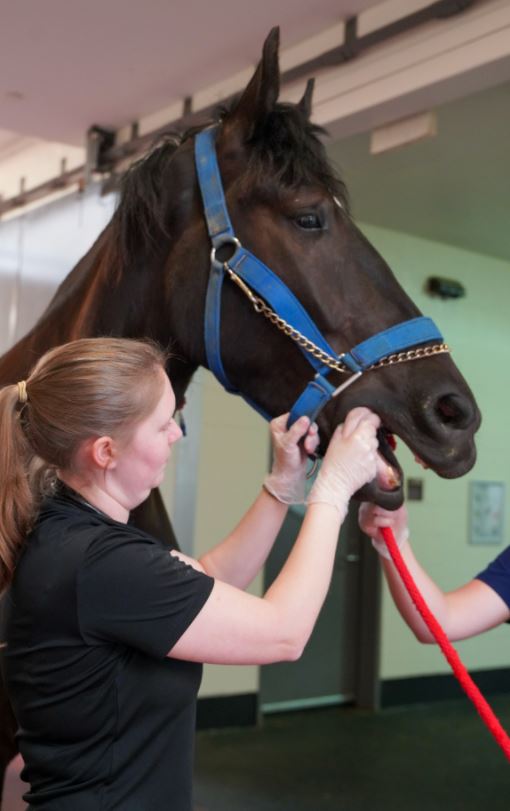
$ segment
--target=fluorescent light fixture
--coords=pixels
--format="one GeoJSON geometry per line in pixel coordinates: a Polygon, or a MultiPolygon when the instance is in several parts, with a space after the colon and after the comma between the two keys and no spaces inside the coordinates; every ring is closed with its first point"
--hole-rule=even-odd
{"type": "Polygon", "coordinates": [[[437,135],[437,117],[435,111],[430,111],[396,121],[378,128],[371,132],[370,149],[370,154],[377,154],[437,135]]]}

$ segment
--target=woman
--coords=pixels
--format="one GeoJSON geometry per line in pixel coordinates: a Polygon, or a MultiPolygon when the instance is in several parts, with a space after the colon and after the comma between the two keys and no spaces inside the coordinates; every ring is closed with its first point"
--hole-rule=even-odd
{"type": "Polygon", "coordinates": [[[306,457],[318,445],[317,429],[304,417],[286,432],[286,415],[271,422],[274,465],[254,503],[228,537],[197,561],[172,551],[152,537],[127,524],[129,514],[160,482],[173,445],[182,435],[174,419],[175,398],[164,369],[166,356],[151,343],[106,338],[79,340],[51,350],[41,358],[27,380],[0,391],[0,478],[4,484],[0,512],[0,552],[3,588],[9,584],[5,675],[19,726],[18,740],[26,765],[23,776],[31,785],[25,797],[31,809],[78,811],[190,811],[195,704],[203,663],[257,664],[297,659],[307,642],[328,589],[340,527],[351,495],[375,475],[378,418],[366,409],[355,409],[334,435],[309,499],[304,523],[283,571],[261,599],[243,591],[261,568],[286,515],[287,505],[303,499],[306,457]]]}
{"type": "Polygon", "coordinates": [[[401,615],[420,642],[431,643],[436,641],[417,611],[392,561],[380,531],[381,527],[390,527],[393,531],[397,545],[411,574],[429,607],[451,641],[467,638],[481,633],[510,620],[510,546],[505,550],[482,572],[469,582],[450,592],[444,593],[422,568],[415,558],[408,539],[409,535],[406,506],[392,513],[372,504],[363,503],[359,515],[361,529],[371,538],[374,546],[381,556],[384,572],[394,601],[401,615]]]}

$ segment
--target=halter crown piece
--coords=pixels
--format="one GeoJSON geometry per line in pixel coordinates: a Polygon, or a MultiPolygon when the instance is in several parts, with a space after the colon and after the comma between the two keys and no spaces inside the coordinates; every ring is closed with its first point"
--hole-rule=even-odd
{"type": "MultiPolygon", "coordinates": [[[[207,228],[211,242],[211,269],[206,296],[204,334],[208,367],[228,392],[241,394],[230,382],[223,367],[220,340],[222,286],[226,275],[236,283],[251,302],[256,312],[262,314],[296,343],[316,373],[290,410],[289,425],[305,414],[313,421],[328,402],[369,370],[450,351],[438,329],[430,318],[418,317],[393,326],[360,343],[347,352],[338,355],[328,343],[310,316],[287,286],[263,263],[242,245],[235,235],[227,209],[215,149],[216,126],[202,131],[195,138],[195,161],[207,228]],[[337,388],[325,377],[332,370],[349,374],[349,378],[337,388]],[[233,254],[225,263],[217,259],[217,253],[222,246],[229,246],[233,254]]],[[[267,419],[271,418],[257,403],[242,395],[249,404],[267,419]]]]}
{"type": "Polygon", "coordinates": [[[26,381],[22,380],[17,383],[18,395],[18,402],[21,404],[25,404],[28,400],[28,396],[27,392],[26,381]]]}

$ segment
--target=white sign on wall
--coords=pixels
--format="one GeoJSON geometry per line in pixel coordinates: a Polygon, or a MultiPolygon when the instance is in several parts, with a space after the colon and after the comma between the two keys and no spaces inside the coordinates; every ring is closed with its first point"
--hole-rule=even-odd
{"type": "Polygon", "coordinates": [[[470,497],[470,544],[499,544],[503,543],[504,524],[505,483],[501,482],[475,481],[470,483],[469,493],[470,497]]]}

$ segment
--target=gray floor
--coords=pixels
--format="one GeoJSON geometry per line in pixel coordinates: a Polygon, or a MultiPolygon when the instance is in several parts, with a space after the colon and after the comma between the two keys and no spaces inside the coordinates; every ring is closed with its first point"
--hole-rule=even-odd
{"type": "MultiPolygon", "coordinates": [[[[261,728],[198,733],[195,793],[197,805],[206,811],[353,811],[373,809],[379,811],[506,811],[510,808],[510,765],[468,701],[461,700],[388,710],[375,714],[350,708],[319,710],[268,717],[261,728]]],[[[490,699],[505,729],[510,731],[510,695],[490,699]]]]}

